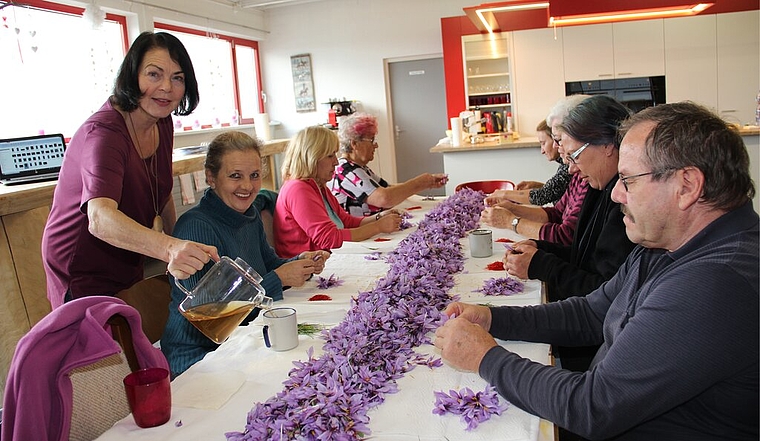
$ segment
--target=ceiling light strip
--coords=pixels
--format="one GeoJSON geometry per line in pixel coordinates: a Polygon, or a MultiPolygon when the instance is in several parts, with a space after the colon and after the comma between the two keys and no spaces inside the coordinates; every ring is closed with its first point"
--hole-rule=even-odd
{"type": "Polygon", "coordinates": [[[547,8],[549,7],[549,2],[541,2],[537,3],[528,3],[496,7],[482,8],[476,9],[475,12],[486,29],[489,33],[493,33],[493,29],[489,22],[485,17],[484,14],[489,14],[492,18],[494,12],[503,12],[523,10],[529,10],[547,8]]]}
{"type": "Polygon", "coordinates": [[[664,9],[638,10],[623,12],[617,12],[613,13],[559,17],[550,17],[549,22],[549,27],[560,26],[564,26],[611,22],[643,19],[664,18],[694,15],[705,10],[715,3],[701,3],[696,5],[664,9]]]}

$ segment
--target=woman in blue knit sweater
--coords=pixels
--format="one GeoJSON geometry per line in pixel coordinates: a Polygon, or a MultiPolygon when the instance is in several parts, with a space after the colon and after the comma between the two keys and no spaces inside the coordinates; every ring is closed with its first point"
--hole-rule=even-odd
{"type": "MultiPolygon", "coordinates": [[[[277,301],[283,298],[283,286],[301,286],[313,273],[320,273],[329,254],[325,251],[305,252],[289,259],[280,258],[267,242],[259,212],[252,204],[261,186],[261,169],[260,142],[242,132],[230,131],[219,135],[210,143],[205,164],[206,181],[210,186],[196,207],[192,208],[179,218],[172,234],[176,237],[216,246],[220,256],[240,257],[263,276],[262,284],[268,296],[277,301]]],[[[206,337],[178,312],[178,306],[186,296],[175,286],[172,291],[169,318],[161,342],[161,347],[169,362],[173,377],[178,375],[219,346],[206,337]]],[[[191,289],[215,263],[210,261],[206,266],[183,283],[191,289]]],[[[259,312],[255,309],[244,322],[252,320],[259,312]]]]}

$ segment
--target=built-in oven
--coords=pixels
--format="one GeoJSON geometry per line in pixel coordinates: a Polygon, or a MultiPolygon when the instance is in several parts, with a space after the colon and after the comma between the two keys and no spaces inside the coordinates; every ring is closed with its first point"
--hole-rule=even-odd
{"type": "Polygon", "coordinates": [[[644,108],[666,103],[665,82],[665,76],[652,76],[650,77],[638,77],[611,79],[565,82],[566,95],[581,94],[593,95],[606,94],[613,96],[634,112],[638,112],[644,108]]]}

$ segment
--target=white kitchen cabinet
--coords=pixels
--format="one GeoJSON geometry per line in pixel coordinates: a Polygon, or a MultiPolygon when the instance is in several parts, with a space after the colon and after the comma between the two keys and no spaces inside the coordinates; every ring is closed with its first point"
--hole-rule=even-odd
{"type": "Polygon", "coordinates": [[[612,27],[613,35],[614,63],[615,78],[656,76],[665,74],[663,24],[663,19],[648,20],[614,23],[612,27]]]}
{"type": "Polygon", "coordinates": [[[714,14],[675,18],[664,20],[665,66],[666,84],[666,101],[670,103],[688,100],[704,105],[714,110],[718,109],[718,95],[716,29],[716,16],[714,14]]]}
{"type": "Polygon", "coordinates": [[[563,53],[562,44],[562,35],[558,31],[556,40],[553,28],[519,31],[512,32],[514,49],[513,56],[514,60],[525,60],[514,64],[514,88],[521,97],[528,97],[521,100],[520,111],[512,116],[517,119],[517,126],[522,136],[534,136],[534,130],[537,124],[546,117],[549,111],[558,100],[565,95],[564,78],[564,70],[561,62],[563,53]]]}
{"type": "Polygon", "coordinates": [[[728,121],[740,124],[755,123],[756,97],[760,88],[760,10],[743,12],[718,14],[716,18],[717,36],[717,68],[718,90],[718,110],[722,117],[728,121]]]}
{"type": "Polygon", "coordinates": [[[574,26],[566,27],[561,29],[563,48],[563,60],[566,82],[575,81],[606,79],[614,79],[614,62],[612,32],[612,24],[596,24],[598,25],[574,26]]]}
{"type": "Polygon", "coordinates": [[[664,75],[665,71],[663,31],[663,19],[649,20],[567,27],[562,29],[564,56],[565,82],[576,81],[664,75]]]}
{"type": "Polygon", "coordinates": [[[514,95],[512,85],[512,71],[511,66],[509,33],[502,33],[498,34],[462,36],[464,64],[465,88],[468,109],[478,108],[484,112],[496,112],[502,114],[504,124],[506,124],[506,113],[515,111],[514,95]]]}

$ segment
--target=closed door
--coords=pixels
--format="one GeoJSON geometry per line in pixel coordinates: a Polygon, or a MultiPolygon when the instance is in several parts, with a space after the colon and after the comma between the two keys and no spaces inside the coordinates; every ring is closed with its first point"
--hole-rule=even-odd
{"type": "MultiPolygon", "coordinates": [[[[389,77],[397,178],[398,182],[403,182],[415,177],[422,173],[444,173],[442,154],[428,151],[444,136],[448,127],[445,100],[445,88],[442,57],[429,59],[394,62],[389,62],[389,77]]],[[[445,188],[425,191],[426,195],[441,196],[445,194],[445,188]]]]}

